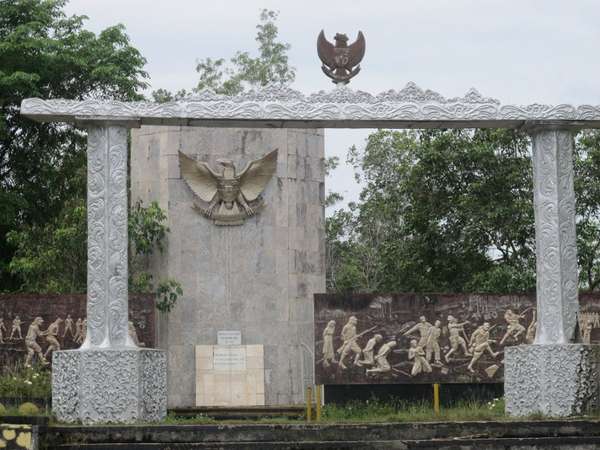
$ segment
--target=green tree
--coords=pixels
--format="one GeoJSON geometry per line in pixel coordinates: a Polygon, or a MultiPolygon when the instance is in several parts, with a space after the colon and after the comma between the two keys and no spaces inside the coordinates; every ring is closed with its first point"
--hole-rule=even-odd
{"type": "MultiPolygon", "coordinates": [[[[358,203],[328,219],[328,247],[337,251],[338,257],[329,260],[328,285],[329,290],[484,292],[503,293],[535,290],[535,249],[531,159],[529,138],[516,130],[424,130],[411,132],[379,131],[369,136],[364,154],[351,147],[348,160],[359,170],[365,185],[358,203]]],[[[585,131],[578,136],[574,156],[580,286],[584,289],[600,289],[600,132],[585,131]]]]}
{"type": "MultiPolygon", "coordinates": [[[[215,58],[207,57],[197,62],[196,69],[199,75],[199,81],[193,91],[200,92],[206,89],[210,89],[217,93],[229,95],[235,95],[247,89],[266,85],[270,83],[292,83],[295,78],[295,68],[290,66],[287,53],[291,44],[278,41],[278,28],[276,24],[278,13],[271,10],[263,9],[260,13],[260,23],[256,26],[257,30],[256,40],[258,44],[258,57],[252,57],[249,52],[238,51],[228,62],[223,58],[215,58]]],[[[163,102],[175,100],[188,96],[188,92],[183,89],[174,94],[164,89],[159,89],[151,93],[155,102],[163,102]]]]}
{"type": "Polygon", "coordinates": [[[260,14],[260,23],[256,26],[257,30],[256,40],[258,44],[259,56],[251,57],[249,53],[238,51],[230,60],[228,65],[223,58],[216,59],[206,58],[198,62],[196,69],[200,77],[198,84],[194,90],[198,92],[207,89],[211,89],[218,93],[233,95],[243,91],[247,87],[263,86],[273,82],[290,83],[295,80],[295,68],[289,66],[287,52],[290,48],[290,44],[277,42],[278,30],[275,22],[278,16],[278,12],[263,9],[260,14]]]}
{"type": "MultiPolygon", "coordinates": [[[[60,248],[71,244],[60,240],[81,237],[81,231],[73,228],[85,215],[82,210],[85,196],[85,131],[64,124],[36,123],[21,116],[19,110],[21,101],[26,97],[83,99],[94,98],[128,100],[141,99],[140,90],[146,87],[145,59],[130,43],[123,26],[119,25],[108,28],[97,35],[84,29],[85,16],[66,16],[63,10],[66,0],[0,0],[0,285],[4,291],[17,289],[25,283],[24,277],[33,267],[26,268],[24,255],[49,254],[55,251],[43,244],[60,248]],[[21,249],[20,255],[11,266],[11,261],[17,247],[21,249]],[[30,249],[22,247],[29,236],[30,249]],[[13,231],[10,242],[5,235],[13,231]]],[[[78,261],[77,267],[66,269],[74,278],[86,259],[78,261]]],[[[78,282],[72,281],[71,285],[76,287],[78,282]]]]}
{"type": "Polygon", "coordinates": [[[349,152],[349,161],[359,169],[365,185],[358,204],[349,206],[351,217],[346,222],[342,237],[353,256],[348,260],[360,277],[360,290],[411,291],[519,291],[532,289],[533,279],[533,227],[530,161],[527,136],[508,130],[426,130],[415,132],[380,131],[370,135],[363,155],[354,148],[349,152]]]}

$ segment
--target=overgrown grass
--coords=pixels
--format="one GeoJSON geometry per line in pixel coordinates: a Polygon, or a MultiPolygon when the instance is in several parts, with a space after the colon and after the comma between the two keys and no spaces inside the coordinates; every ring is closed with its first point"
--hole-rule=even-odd
{"type": "Polygon", "coordinates": [[[411,422],[434,421],[459,421],[482,420],[501,420],[507,418],[504,413],[504,400],[497,399],[492,402],[484,403],[472,401],[460,402],[450,407],[442,408],[440,414],[436,415],[433,409],[432,404],[428,402],[414,403],[403,402],[387,403],[375,400],[363,402],[352,402],[342,406],[333,404],[324,406],[321,420],[328,422],[411,422]]]}
{"type": "MultiPolygon", "coordinates": [[[[442,421],[503,420],[508,418],[504,413],[504,399],[497,399],[487,403],[472,401],[461,402],[447,408],[442,408],[439,416],[435,414],[431,403],[427,402],[416,403],[402,402],[384,402],[377,400],[351,402],[344,405],[338,405],[332,404],[324,406],[322,410],[321,422],[327,423],[378,422],[409,422],[442,421]]],[[[170,413],[162,423],[175,425],[196,424],[232,424],[249,423],[292,424],[307,423],[304,417],[293,418],[281,417],[250,418],[246,420],[216,420],[204,415],[199,415],[192,417],[177,416],[170,413]]],[[[313,409],[313,422],[315,413],[313,409]]]]}

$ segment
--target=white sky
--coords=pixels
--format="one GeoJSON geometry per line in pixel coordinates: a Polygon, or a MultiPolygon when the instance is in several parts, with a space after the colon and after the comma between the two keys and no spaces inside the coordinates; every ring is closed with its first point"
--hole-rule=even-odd
{"type": "MultiPolygon", "coordinates": [[[[477,88],[483,95],[498,98],[504,103],[547,103],[600,104],[600,0],[344,0],[315,1],[311,0],[282,1],[268,0],[71,0],[66,9],[68,13],[90,16],[86,28],[96,31],[118,23],[124,23],[133,45],[147,58],[152,87],[173,90],[193,87],[196,83],[195,61],[207,57],[229,57],[239,50],[255,53],[255,29],[261,7],[280,11],[278,22],[280,39],[291,44],[290,63],[297,68],[297,77],[293,87],[306,93],[334,87],[322,73],[316,51],[316,36],[324,28],[329,40],[337,32],[347,33],[353,39],[359,29],[365,33],[367,48],[361,72],[351,83],[351,87],[376,94],[389,89],[401,89],[409,80],[449,97],[462,95],[471,87],[477,88]]],[[[338,155],[344,163],[347,149],[352,143],[363,148],[367,130],[327,130],[325,147],[327,156],[338,155]]],[[[359,190],[350,167],[340,167],[327,180],[328,188],[343,193],[347,200],[356,200],[359,190]]]]}

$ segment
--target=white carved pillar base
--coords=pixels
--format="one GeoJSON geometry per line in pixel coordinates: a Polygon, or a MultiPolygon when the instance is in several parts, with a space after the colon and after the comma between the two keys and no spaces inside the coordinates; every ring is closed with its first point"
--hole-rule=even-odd
{"type": "Polygon", "coordinates": [[[506,411],[509,415],[521,416],[538,413],[554,416],[566,416],[580,414],[598,403],[597,365],[600,360],[600,347],[570,343],[574,340],[579,307],[578,298],[578,281],[575,218],[575,200],[572,163],[574,140],[571,130],[540,126],[531,130],[533,148],[534,204],[536,241],[537,307],[537,325],[535,345],[507,347],[505,357],[505,389],[506,411]]]}
{"type": "Polygon", "coordinates": [[[62,422],[80,422],[84,424],[150,422],[163,420],[167,412],[167,381],[166,352],[159,350],[135,348],[115,350],[72,350],[53,352],[52,400],[53,411],[57,419],[62,422]]]}
{"type": "Polygon", "coordinates": [[[99,423],[124,423],[161,420],[166,414],[167,383],[165,351],[138,348],[128,334],[128,269],[127,138],[128,132],[126,126],[107,123],[90,125],[88,131],[88,174],[87,181],[88,249],[87,310],[86,338],[80,349],[53,353],[52,398],[53,410],[58,420],[66,422],[99,423]]]}
{"type": "Polygon", "coordinates": [[[512,416],[526,416],[534,414],[541,414],[553,417],[564,417],[591,413],[598,410],[600,397],[599,385],[600,379],[600,345],[573,344],[535,345],[506,346],[505,355],[505,391],[506,413],[512,416]]]}

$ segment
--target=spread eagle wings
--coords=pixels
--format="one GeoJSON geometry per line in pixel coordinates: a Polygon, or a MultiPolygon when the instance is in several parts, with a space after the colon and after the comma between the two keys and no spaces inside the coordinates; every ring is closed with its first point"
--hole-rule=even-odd
{"type": "MultiPolygon", "coordinates": [[[[325,65],[331,68],[336,68],[335,55],[335,46],[325,38],[324,30],[321,30],[317,42],[317,46],[318,56],[325,65]]],[[[359,64],[364,57],[366,45],[364,36],[361,30],[359,32],[356,41],[347,47],[348,51],[348,57],[349,59],[346,68],[351,68],[359,64]]]]}
{"type": "Polygon", "coordinates": [[[268,182],[276,171],[277,165],[277,161],[278,149],[275,149],[261,158],[250,162],[237,177],[240,182],[240,189],[246,201],[250,202],[256,200],[264,190],[268,182]]]}
{"type": "Polygon", "coordinates": [[[350,49],[348,67],[353,67],[359,64],[362,60],[364,56],[366,47],[364,35],[363,35],[362,31],[359,31],[356,41],[352,44],[347,47],[350,49]]]}
{"type": "Polygon", "coordinates": [[[321,60],[326,66],[330,67],[335,67],[335,46],[325,38],[324,30],[321,30],[317,42],[317,49],[318,55],[321,60]]]}
{"type": "Polygon", "coordinates": [[[221,176],[214,172],[207,163],[194,160],[183,153],[179,152],[180,169],[183,178],[191,190],[201,199],[206,202],[211,202],[217,193],[218,178],[221,176]]]}

